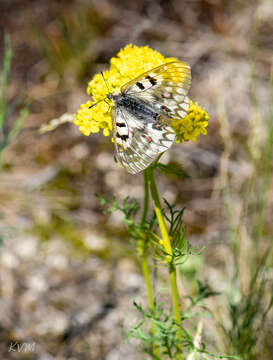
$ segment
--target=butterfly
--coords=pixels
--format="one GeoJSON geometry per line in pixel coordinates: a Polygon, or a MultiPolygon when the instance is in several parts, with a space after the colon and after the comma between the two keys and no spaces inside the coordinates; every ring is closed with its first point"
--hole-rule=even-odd
{"type": "Polygon", "coordinates": [[[182,62],[176,61],[161,65],[151,70],[144,73],[122,86],[119,93],[115,95],[110,92],[106,97],[113,102],[112,116],[113,126],[113,137],[115,145],[117,157],[117,161],[131,174],[135,174],[143,170],[153,163],[159,155],[171,147],[175,139],[175,131],[169,126],[170,120],[181,119],[185,117],[189,108],[189,100],[187,96],[191,81],[191,77],[190,66],[182,62]]]}

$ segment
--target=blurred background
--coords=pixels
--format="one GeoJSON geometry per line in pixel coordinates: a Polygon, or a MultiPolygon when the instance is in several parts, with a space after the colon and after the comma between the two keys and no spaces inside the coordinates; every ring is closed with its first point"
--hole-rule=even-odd
{"type": "MultiPolygon", "coordinates": [[[[248,1],[222,0],[140,0],[136,1],[84,0],[62,1],[0,0],[0,60],[2,67],[2,78],[0,110],[0,147],[1,157],[0,180],[0,359],[90,359],[95,360],[144,359],[134,341],[126,342],[124,333],[137,321],[138,315],[132,304],[134,298],[146,306],[146,292],[135,249],[128,237],[119,213],[105,215],[94,192],[111,199],[115,195],[120,199],[129,195],[141,202],[143,198],[143,176],[132,176],[116,166],[113,159],[113,145],[109,138],[96,134],[86,137],[72,124],[65,124],[43,135],[38,134],[40,126],[66,113],[73,114],[87,98],[86,87],[93,75],[109,66],[109,60],[126,44],[147,45],[167,56],[177,57],[192,66],[192,85],[189,96],[206,109],[210,116],[208,135],[198,137],[197,142],[175,145],[164,157],[165,162],[179,162],[190,177],[185,179],[163,174],[157,176],[161,194],[170,202],[186,208],[184,217],[189,243],[199,249],[206,246],[201,256],[191,258],[180,270],[181,276],[179,282],[183,294],[194,295],[197,291],[197,278],[219,294],[207,300],[206,305],[214,316],[205,320],[203,340],[212,351],[239,355],[244,359],[272,359],[273,345],[272,286],[273,180],[271,175],[272,165],[273,108],[272,97],[273,5],[271,0],[248,1]],[[9,33],[12,52],[10,78],[7,73],[10,54],[5,53],[5,38],[9,33]],[[10,343],[28,344],[24,351],[10,351],[10,343]]],[[[164,271],[159,271],[154,282],[156,290],[166,287],[164,271]]],[[[164,291],[165,301],[169,301],[168,291],[164,291]]]]}

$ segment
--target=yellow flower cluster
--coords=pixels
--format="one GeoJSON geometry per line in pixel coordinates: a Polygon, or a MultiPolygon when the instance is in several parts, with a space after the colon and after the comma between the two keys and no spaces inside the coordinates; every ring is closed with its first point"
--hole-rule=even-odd
{"type": "MultiPolygon", "coordinates": [[[[99,102],[95,107],[89,108],[92,104],[104,99],[109,92],[114,93],[118,93],[122,85],[145,72],[162,64],[178,60],[174,58],[166,58],[158,52],[147,47],[149,46],[139,47],[129,44],[124,49],[120,50],[116,57],[112,58],[110,62],[110,69],[103,72],[104,80],[101,74],[96,74],[88,84],[87,93],[93,97],[93,101],[88,101],[84,104],[82,104],[75,117],[74,123],[79,126],[80,131],[87,136],[91,133],[96,133],[103,128],[103,135],[108,136],[112,130],[112,122],[110,110],[110,106],[104,101],[99,102]]],[[[208,124],[208,114],[197,105],[190,101],[190,108],[187,116],[184,119],[172,121],[171,125],[176,133],[177,138],[177,142],[190,140],[195,141],[199,133],[206,134],[206,128],[208,124]]]]}
{"type": "Polygon", "coordinates": [[[171,122],[171,126],[174,130],[176,134],[176,143],[180,143],[183,141],[196,141],[197,137],[201,134],[206,135],[207,133],[207,129],[208,124],[209,116],[200,106],[194,103],[190,100],[189,108],[188,113],[186,117],[180,120],[174,120],[171,122]]]}

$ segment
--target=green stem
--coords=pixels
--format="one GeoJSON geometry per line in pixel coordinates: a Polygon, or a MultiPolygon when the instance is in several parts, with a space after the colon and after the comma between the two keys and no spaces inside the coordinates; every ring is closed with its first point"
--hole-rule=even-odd
{"type": "Polygon", "coordinates": [[[153,200],[154,206],[155,211],[159,225],[162,236],[162,243],[164,247],[167,254],[168,253],[166,261],[171,262],[172,258],[172,249],[168,233],[168,231],[164,218],[162,210],[158,193],[154,177],[153,169],[149,167],[148,171],[149,183],[153,200]]]}
{"type": "MultiPolygon", "coordinates": [[[[141,250],[140,252],[142,269],[146,285],[147,292],[149,305],[150,310],[153,311],[154,309],[154,301],[152,291],[152,287],[150,278],[149,271],[147,256],[147,251],[146,244],[143,243],[141,246],[141,250]]],[[[149,189],[148,176],[146,171],[144,171],[144,201],[142,219],[141,221],[143,225],[144,224],[146,220],[149,204],[149,189]]]]}
{"type": "Polygon", "coordinates": [[[146,253],[145,254],[141,256],[141,264],[144,277],[145,281],[148,298],[149,307],[152,313],[154,310],[154,301],[152,291],[152,287],[150,279],[149,269],[148,264],[146,253]]]}
{"type": "Polygon", "coordinates": [[[167,227],[164,218],[156,185],[154,176],[153,167],[147,169],[148,178],[151,192],[151,195],[153,199],[154,207],[158,222],[162,236],[162,244],[167,254],[166,257],[166,261],[169,265],[169,273],[171,288],[174,317],[177,326],[176,330],[177,344],[177,355],[176,360],[183,360],[182,347],[182,322],[180,312],[179,295],[177,286],[176,271],[175,265],[173,263],[172,259],[173,253],[167,227]]]}
{"type": "Polygon", "coordinates": [[[273,141],[273,69],[272,67],[270,83],[271,81],[270,96],[270,104],[268,120],[268,138],[265,147],[263,160],[264,164],[264,171],[262,188],[261,195],[259,214],[258,227],[258,241],[261,241],[262,236],[264,235],[264,231],[265,213],[268,194],[270,184],[271,170],[272,153],[273,141]]]}
{"type": "Polygon", "coordinates": [[[146,169],[144,172],[144,192],[145,190],[144,197],[144,202],[142,218],[142,225],[146,220],[147,214],[149,206],[149,190],[148,175],[146,169]]]}
{"type": "MultiPolygon", "coordinates": [[[[141,265],[146,287],[148,299],[149,308],[152,314],[154,313],[155,309],[155,304],[153,296],[151,280],[150,281],[150,276],[147,255],[147,251],[146,244],[143,243],[141,246],[140,253],[141,265]]],[[[144,224],[146,220],[148,210],[149,206],[149,190],[148,175],[146,171],[144,171],[144,192],[145,190],[142,218],[141,222],[144,224]]],[[[153,347],[153,352],[155,356],[158,356],[158,349],[155,344],[153,347]]],[[[154,336],[156,331],[153,323],[151,323],[151,332],[154,336]]]]}

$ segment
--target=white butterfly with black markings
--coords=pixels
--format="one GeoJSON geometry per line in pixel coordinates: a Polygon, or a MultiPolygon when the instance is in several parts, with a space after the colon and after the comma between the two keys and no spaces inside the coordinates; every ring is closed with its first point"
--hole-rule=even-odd
{"type": "Polygon", "coordinates": [[[155,161],[160,154],[170,148],[175,139],[175,134],[173,129],[169,125],[170,120],[183,119],[187,114],[189,107],[189,101],[187,94],[190,87],[191,77],[190,67],[185,63],[177,61],[164,64],[142,74],[136,78],[122,86],[120,93],[116,94],[108,93],[107,98],[115,103],[112,110],[113,128],[113,134],[117,157],[118,162],[131,174],[135,174],[143,170],[155,161]]]}

